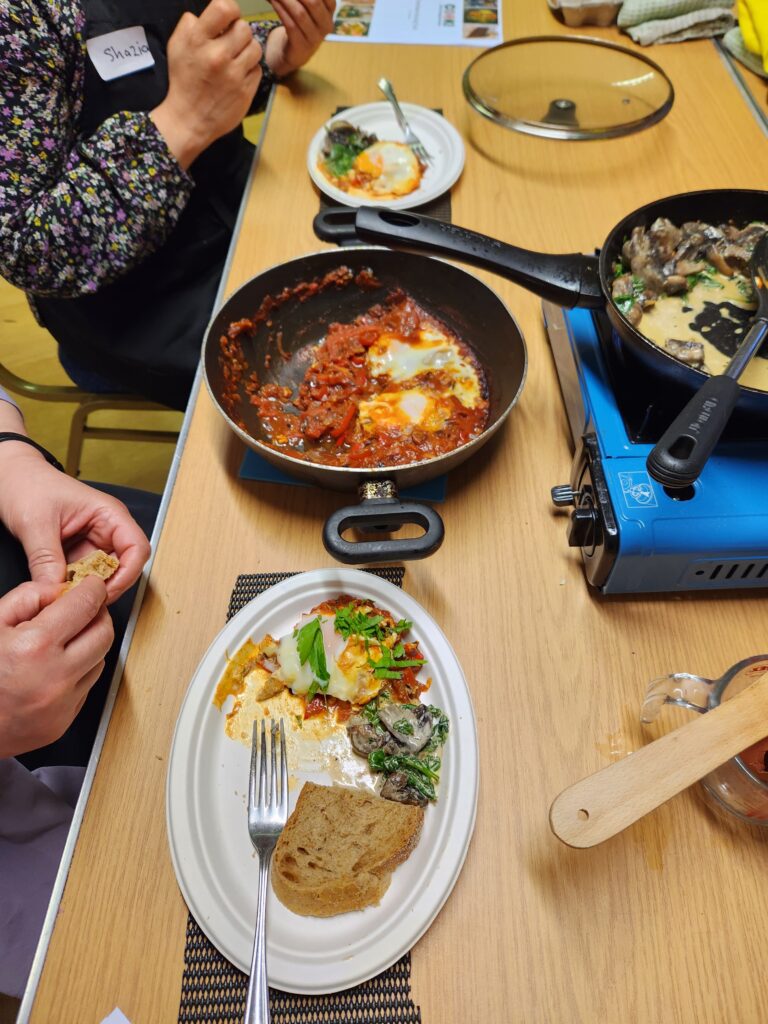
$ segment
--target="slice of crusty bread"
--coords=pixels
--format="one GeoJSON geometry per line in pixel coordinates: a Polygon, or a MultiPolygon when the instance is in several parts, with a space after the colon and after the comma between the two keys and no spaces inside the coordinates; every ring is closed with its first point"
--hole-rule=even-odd
{"type": "Polygon", "coordinates": [[[78,560],[67,565],[66,580],[64,589],[68,590],[75,586],[88,576],[97,576],[104,580],[110,579],[119,566],[119,561],[114,555],[110,555],[99,549],[78,560]]]}
{"type": "Polygon", "coordinates": [[[392,871],[406,860],[418,843],[425,809],[384,799],[368,791],[338,786],[323,786],[307,782],[276,846],[272,869],[272,887],[283,904],[296,914],[325,917],[343,913],[379,903],[390,884],[392,871]]]}

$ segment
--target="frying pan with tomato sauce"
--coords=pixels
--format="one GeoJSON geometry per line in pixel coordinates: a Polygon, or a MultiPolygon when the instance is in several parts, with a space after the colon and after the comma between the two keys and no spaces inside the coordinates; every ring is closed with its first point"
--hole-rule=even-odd
{"type": "Polygon", "coordinates": [[[204,341],[203,360],[205,380],[213,402],[230,427],[244,443],[282,471],[322,487],[337,490],[359,490],[360,504],[339,509],[326,522],[322,536],[327,550],[340,561],[350,564],[423,558],[437,550],[443,538],[443,521],[430,504],[400,501],[397,488],[413,486],[450,471],[475,453],[502,425],[520,395],[527,369],[527,354],[521,331],[499,296],[474,276],[441,260],[379,248],[358,247],[310,254],[263,271],[240,287],[213,316],[204,341]],[[455,450],[414,463],[360,468],[318,464],[269,446],[257,409],[250,401],[255,370],[259,385],[274,383],[296,392],[314,358],[314,351],[333,322],[349,323],[398,290],[403,291],[471,348],[484,372],[489,408],[488,421],[482,433],[455,450]],[[256,329],[241,332],[234,350],[225,341],[230,324],[254,316],[268,298],[290,295],[272,308],[256,329]],[[352,528],[368,533],[395,532],[406,523],[415,523],[426,531],[419,537],[349,541],[341,535],[352,528]],[[334,284],[334,276],[352,277],[345,285],[334,284]],[[340,268],[349,268],[351,275],[335,275],[340,268]]]}
{"type": "MultiPolygon", "coordinates": [[[[629,361],[635,360],[679,389],[681,410],[708,378],[708,373],[682,362],[644,336],[626,317],[611,297],[615,263],[621,257],[622,245],[636,227],[649,228],[658,217],[665,217],[678,226],[693,220],[711,224],[732,223],[741,227],[755,221],[768,221],[768,192],[756,190],[714,189],[681,194],[651,202],[627,215],[610,231],[597,256],[581,254],[551,254],[525,250],[487,236],[409,211],[363,208],[353,212],[344,208],[324,210],[315,219],[315,232],[322,239],[341,243],[354,239],[412,251],[438,253],[490,270],[563,307],[604,308],[629,361]]],[[[689,449],[685,455],[657,444],[648,467],[650,474],[668,487],[683,486],[699,475],[706,459],[708,433],[723,429],[715,416],[691,432],[689,449]]],[[[742,384],[737,408],[746,415],[761,419],[768,419],[768,393],[742,384]]],[[[735,347],[738,337],[724,339],[735,347]]]]}

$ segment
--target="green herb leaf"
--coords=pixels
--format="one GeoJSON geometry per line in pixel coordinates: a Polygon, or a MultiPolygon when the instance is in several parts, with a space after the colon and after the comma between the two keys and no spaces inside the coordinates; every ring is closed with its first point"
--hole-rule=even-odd
{"type": "Polygon", "coordinates": [[[315,678],[308,692],[308,699],[311,700],[318,688],[325,691],[330,679],[327,667],[321,627],[321,621],[319,616],[304,625],[297,633],[297,648],[301,665],[309,662],[315,678]],[[317,686],[313,689],[315,682],[317,686]]]}
{"type": "Polygon", "coordinates": [[[413,735],[413,725],[406,719],[402,719],[395,722],[393,725],[394,730],[404,735],[413,735]]]}
{"type": "Polygon", "coordinates": [[[361,716],[373,727],[382,734],[385,730],[381,723],[378,708],[378,699],[374,699],[363,706],[360,711],[361,716]]]}
{"type": "Polygon", "coordinates": [[[373,668],[375,678],[381,678],[396,679],[401,677],[402,670],[406,668],[415,668],[425,664],[425,659],[411,659],[400,656],[405,654],[404,646],[400,644],[391,650],[385,646],[381,646],[378,659],[371,658],[369,653],[368,662],[373,668]]]}
{"type": "Polygon", "coordinates": [[[408,780],[408,784],[421,793],[430,801],[437,799],[433,782],[439,781],[438,771],[440,766],[440,760],[434,757],[422,759],[411,755],[387,755],[380,749],[370,753],[367,758],[371,769],[389,775],[397,771],[404,772],[408,780]]]}
{"type": "Polygon", "coordinates": [[[725,286],[721,282],[717,281],[714,276],[717,270],[712,266],[708,266],[706,269],[686,276],[688,292],[700,283],[703,287],[721,289],[725,286]]]}
{"type": "Polygon", "coordinates": [[[447,739],[449,731],[449,719],[441,709],[429,704],[428,709],[433,719],[433,731],[430,739],[423,750],[425,754],[430,752],[444,745],[447,739]]]}
{"type": "Polygon", "coordinates": [[[335,631],[345,638],[354,635],[369,639],[383,640],[389,631],[380,625],[383,621],[383,615],[371,616],[350,604],[336,611],[334,625],[335,631]]]}

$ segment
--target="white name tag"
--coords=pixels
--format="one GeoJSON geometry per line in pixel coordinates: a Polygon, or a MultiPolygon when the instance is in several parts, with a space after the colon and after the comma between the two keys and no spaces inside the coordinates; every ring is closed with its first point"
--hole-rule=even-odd
{"type": "Polygon", "coordinates": [[[118,30],[89,39],[86,44],[91,61],[102,80],[107,81],[134,73],[153,66],[155,62],[148,45],[145,30],[142,25],[118,30]]]}

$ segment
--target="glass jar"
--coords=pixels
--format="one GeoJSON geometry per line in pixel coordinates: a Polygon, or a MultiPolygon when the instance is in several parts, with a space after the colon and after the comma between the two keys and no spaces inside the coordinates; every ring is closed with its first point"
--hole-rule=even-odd
{"type": "MultiPolygon", "coordinates": [[[[656,719],[665,705],[671,705],[698,713],[704,713],[740,692],[768,670],[768,655],[757,655],[743,660],[734,665],[719,679],[709,679],[686,673],[677,673],[657,678],[650,683],[641,711],[641,722],[649,723],[656,719]]],[[[768,825],[768,740],[764,740],[738,755],[705,776],[701,782],[707,801],[717,810],[725,811],[750,824],[763,826],[768,825]]]]}

